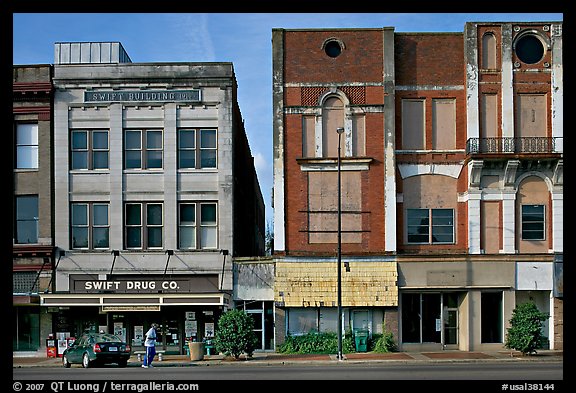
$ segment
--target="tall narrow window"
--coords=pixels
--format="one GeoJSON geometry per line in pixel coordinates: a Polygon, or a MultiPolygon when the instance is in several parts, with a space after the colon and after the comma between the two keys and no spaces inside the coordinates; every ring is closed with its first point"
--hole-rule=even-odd
{"type": "Polygon", "coordinates": [[[420,150],[425,149],[425,100],[421,99],[402,99],[402,149],[409,150],[420,150]]]}
{"type": "Polygon", "coordinates": [[[428,209],[407,209],[407,223],[408,243],[428,243],[429,239],[429,213],[428,209]]]}
{"type": "Polygon", "coordinates": [[[217,168],[217,145],[216,130],[212,129],[201,129],[200,132],[200,158],[201,168],[217,168]]]}
{"type": "Polygon", "coordinates": [[[38,204],[38,195],[31,195],[29,196],[16,196],[16,223],[15,240],[17,244],[31,244],[38,243],[38,211],[39,213],[38,204]]]}
{"type": "Polygon", "coordinates": [[[544,205],[522,205],[522,240],[545,240],[545,224],[544,205]]]}
{"type": "Polygon", "coordinates": [[[16,124],[16,169],[38,169],[38,124],[24,123],[16,124]]]}
{"type": "Polygon", "coordinates": [[[109,247],[109,208],[108,204],[96,203],[92,205],[92,245],[94,249],[104,248],[104,249],[109,247]]]}
{"type": "Polygon", "coordinates": [[[205,249],[208,248],[217,248],[217,217],[216,204],[212,203],[204,203],[200,205],[201,207],[201,215],[200,219],[201,231],[201,238],[200,240],[201,248],[205,249]]]}
{"type": "Polygon", "coordinates": [[[146,169],[161,169],[163,165],[162,160],[163,144],[162,131],[156,130],[146,130],[146,169]]]}
{"type": "MultiPolygon", "coordinates": [[[[337,157],[338,151],[338,139],[339,135],[336,130],[344,125],[344,106],[342,101],[336,97],[330,97],[325,100],[322,110],[322,153],[323,157],[337,157]]],[[[342,135],[341,146],[341,156],[344,156],[345,149],[344,148],[345,143],[344,139],[344,135],[342,135]]]]}
{"type": "Polygon", "coordinates": [[[482,138],[496,138],[498,135],[498,98],[496,94],[481,94],[481,103],[480,134],[482,138]]]}
{"type": "Polygon", "coordinates": [[[72,246],[73,249],[87,249],[89,242],[89,226],[88,203],[76,203],[72,205],[71,224],[72,246]]]}
{"type": "Polygon", "coordinates": [[[163,221],[162,214],[162,204],[147,204],[146,208],[147,236],[147,244],[148,248],[162,248],[162,225],[163,221]]]}
{"type": "Polygon", "coordinates": [[[178,132],[178,168],[196,168],[196,131],[193,129],[179,129],[178,132]]]}
{"type": "Polygon", "coordinates": [[[454,224],[453,217],[454,213],[452,209],[432,209],[432,243],[453,243],[454,237],[454,224]]]}
{"type": "Polygon", "coordinates": [[[483,35],[482,40],[482,69],[497,69],[496,62],[496,38],[493,33],[489,32],[483,35]]]}
{"type": "Polygon", "coordinates": [[[179,205],[179,249],[196,249],[196,204],[192,203],[183,203],[179,205]]]}
{"type": "Polygon", "coordinates": [[[316,146],[315,125],[316,121],[315,116],[303,116],[302,119],[302,157],[315,157],[316,152],[315,147],[316,146]]]}
{"type": "Polygon", "coordinates": [[[126,248],[142,248],[142,208],[141,204],[134,204],[126,204],[125,213],[125,236],[126,248]]]}
{"type": "Polygon", "coordinates": [[[352,145],[353,149],[352,154],[355,157],[360,157],[365,156],[365,122],[365,115],[356,115],[352,117],[353,130],[352,131],[352,145]]]}
{"type": "Polygon", "coordinates": [[[455,149],[456,145],[456,107],[454,99],[432,99],[432,115],[433,119],[432,138],[432,148],[436,150],[446,150],[455,149]]]}

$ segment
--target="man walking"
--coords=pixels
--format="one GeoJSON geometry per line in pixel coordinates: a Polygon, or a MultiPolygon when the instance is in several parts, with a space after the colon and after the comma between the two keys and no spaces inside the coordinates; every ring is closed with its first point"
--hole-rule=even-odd
{"type": "Polygon", "coordinates": [[[150,328],[145,335],[146,339],[144,344],[146,349],[146,352],[142,366],[143,368],[147,368],[152,367],[152,362],[156,353],[155,347],[156,343],[157,334],[156,333],[156,328],[159,326],[155,323],[152,323],[150,328]]]}

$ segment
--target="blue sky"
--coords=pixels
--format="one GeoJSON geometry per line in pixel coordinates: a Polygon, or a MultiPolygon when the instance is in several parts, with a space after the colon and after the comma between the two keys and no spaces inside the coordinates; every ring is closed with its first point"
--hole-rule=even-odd
{"type": "Polygon", "coordinates": [[[13,64],[54,64],[54,43],[62,41],[120,41],[133,62],[232,62],[238,83],[238,98],[266,207],[266,222],[271,225],[273,218],[271,199],[273,183],[272,140],[272,69],[271,40],[273,28],[371,28],[394,27],[396,32],[462,32],[466,22],[513,21],[563,21],[563,13],[309,13],[133,13],[13,13],[13,64]]]}

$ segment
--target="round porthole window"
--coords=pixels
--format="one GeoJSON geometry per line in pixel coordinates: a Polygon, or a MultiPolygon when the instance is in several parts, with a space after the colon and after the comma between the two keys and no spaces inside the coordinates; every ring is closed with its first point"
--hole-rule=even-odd
{"type": "Polygon", "coordinates": [[[537,63],[542,60],[544,56],[545,50],[543,42],[539,38],[531,34],[527,34],[518,39],[515,46],[515,50],[516,54],[521,61],[527,64],[533,64],[537,63]]]}
{"type": "Polygon", "coordinates": [[[334,40],[326,42],[324,49],[324,50],[326,54],[330,57],[334,58],[339,56],[340,55],[342,51],[342,47],[341,47],[339,42],[335,40],[334,40]]]}

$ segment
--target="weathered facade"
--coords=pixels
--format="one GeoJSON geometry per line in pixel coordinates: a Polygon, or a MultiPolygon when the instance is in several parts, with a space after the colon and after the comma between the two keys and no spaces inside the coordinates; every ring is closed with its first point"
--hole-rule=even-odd
{"type": "Polygon", "coordinates": [[[392,332],[402,350],[453,349],[474,350],[503,348],[508,321],[516,304],[532,300],[551,317],[544,327],[550,348],[562,348],[562,240],[563,190],[562,23],[466,23],[463,33],[395,33],[393,28],[371,29],[341,29],[273,30],[274,172],[276,341],[282,342],[286,334],[300,334],[310,330],[336,330],[337,236],[341,236],[342,261],[346,268],[341,279],[344,330],[362,328],[372,333],[392,332]],[[341,231],[336,225],[340,215],[341,231]]]}
{"type": "Polygon", "coordinates": [[[52,72],[52,65],[14,65],[13,70],[13,178],[13,269],[12,267],[14,317],[13,322],[13,351],[24,352],[36,351],[44,345],[43,340],[50,331],[51,315],[41,308],[39,294],[52,290],[51,272],[54,264],[55,255],[52,225],[52,205],[53,201],[52,184],[52,103],[53,91],[51,82],[52,72]]]}

